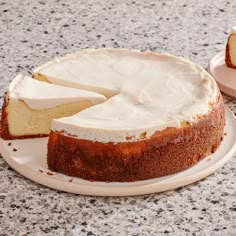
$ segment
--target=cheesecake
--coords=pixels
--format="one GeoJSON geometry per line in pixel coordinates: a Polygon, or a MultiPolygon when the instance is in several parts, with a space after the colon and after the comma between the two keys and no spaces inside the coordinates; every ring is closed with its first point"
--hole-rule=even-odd
{"type": "Polygon", "coordinates": [[[208,155],[215,152],[223,139],[225,121],[224,106],[223,100],[215,81],[202,67],[183,58],[167,54],[121,49],[86,49],[78,52],[54,59],[38,67],[33,70],[33,78],[27,79],[32,83],[36,83],[42,86],[32,86],[36,91],[31,92],[30,86],[20,86],[21,93],[17,93],[17,86],[11,84],[4,103],[2,125],[6,125],[8,132],[2,132],[2,138],[23,137],[49,135],[47,149],[47,160],[48,168],[52,171],[92,181],[117,182],[125,182],[145,180],[177,173],[194,165],[208,155]],[[53,109],[53,113],[48,120],[44,118],[39,120],[39,116],[29,115],[30,127],[23,128],[24,126],[9,118],[11,110],[16,112],[19,120],[24,120],[25,114],[21,112],[20,103],[21,101],[28,110],[40,112],[43,118],[48,116],[47,110],[53,109]],[[71,114],[67,113],[68,106],[75,103],[79,104],[77,110],[73,108],[71,114]],[[9,108],[11,102],[16,102],[16,109],[9,108]],[[72,90],[74,91],[73,99],[67,98],[72,90]],[[17,131],[19,126],[22,134],[17,131]],[[61,90],[56,94],[56,88],[61,90]],[[60,108],[59,117],[57,109],[60,108]],[[34,122],[38,122],[36,126],[34,122]],[[43,127],[47,127],[44,131],[43,127]]]}
{"type": "Polygon", "coordinates": [[[47,82],[64,86],[83,89],[102,94],[108,99],[104,102],[71,116],[53,120],[49,137],[47,162],[50,170],[68,175],[96,181],[117,181],[122,182],[142,180],[168,175],[181,171],[197,163],[203,158],[216,150],[223,138],[224,120],[224,106],[220,92],[213,78],[200,66],[185,59],[166,54],[120,49],[87,49],[51,61],[33,70],[34,79],[42,79],[47,82]]]}

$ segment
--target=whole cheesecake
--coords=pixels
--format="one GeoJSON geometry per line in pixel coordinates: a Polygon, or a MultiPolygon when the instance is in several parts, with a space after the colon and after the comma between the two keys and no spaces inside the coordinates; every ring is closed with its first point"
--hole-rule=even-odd
{"type": "Polygon", "coordinates": [[[201,67],[185,59],[166,54],[120,49],[88,49],[56,59],[37,68],[33,72],[34,79],[48,85],[52,84],[91,92],[106,97],[103,102],[85,109],[73,115],[54,119],[50,124],[51,130],[49,135],[47,161],[50,170],[93,181],[110,181],[125,182],[149,179],[176,173],[192,166],[217,149],[223,138],[223,131],[225,122],[224,111],[224,106],[220,92],[213,78],[201,67]]]}

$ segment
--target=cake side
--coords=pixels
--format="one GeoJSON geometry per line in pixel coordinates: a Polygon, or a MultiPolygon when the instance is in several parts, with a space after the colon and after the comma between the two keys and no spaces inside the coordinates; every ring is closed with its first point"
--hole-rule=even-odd
{"type": "Polygon", "coordinates": [[[17,136],[11,133],[9,129],[8,116],[8,100],[6,96],[4,99],[4,100],[1,112],[1,121],[0,119],[1,125],[0,134],[2,138],[6,140],[19,139],[30,138],[43,137],[48,136],[48,134],[44,134],[40,133],[32,135],[25,135],[17,136]]]}
{"type": "Polygon", "coordinates": [[[72,176],[94,181],[123,182],[135,181],[155,178],[176,173],[192,166],[209,154],[215,152],[223,138],[223,133],[225,123],[223,99],[219,93],[217,100],[210,113],[200,118],[198,122],[191,124],[187,122],[183,127],[177,128],[168,127],[164,130],[156,132],[151,138],[136,142],[110,143],[95,142],[88,140],[76,139],[76,138],[63,135],[63,132],[51,131],[49,137],[47,162],[50,170],[72,176]]]}
{"type": "Polygon", "coordinates": [[[27,135],[23,134],[19,136],[15,136],[17,135],[11,133],[9,129],[8,116],[8,104],[9,100],[5,96],[1,112],[1,128],[0,133],[2,138],[6,140],[19,139],[31,138],[42,137],[48,136],[48,134],[39,133],[30,135],[29,134],[27,135]]]}

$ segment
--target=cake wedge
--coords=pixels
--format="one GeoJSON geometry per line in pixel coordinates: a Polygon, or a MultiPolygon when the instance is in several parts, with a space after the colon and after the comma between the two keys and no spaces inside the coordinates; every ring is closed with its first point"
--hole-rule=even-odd
{"type": "Polygon", "coordinates": [[[234,27],[232,27],[232,29],[228,37],[225,52],[225,62],[228,67],[232,68],[236,68],[236,26],[234,27]]]}
{"type": "Polygon", "coordinates": [[[51,123],[54,118],[59,118],[73,115],[89,107],[105,101],[107,99],[102,95],[89,91],[65,87],[60,86],[39,81],[27,76],[19,74],[11,83],[4,101],[2,112],[1,127],[1,135],[3,139],[28,138],[46,136],[49,134],[51,123]]]}

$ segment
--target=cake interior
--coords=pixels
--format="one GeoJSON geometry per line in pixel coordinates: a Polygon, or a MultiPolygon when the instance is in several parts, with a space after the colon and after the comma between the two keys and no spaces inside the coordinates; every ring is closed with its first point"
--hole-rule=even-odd
{"type": "Polygon", "coordinates": [[[37,134],[45,135],[49,135],[52,119],[62,118],[61,117],[71,116],[84,109],[94,105],[91,101],[87,101],[87,100],[69,103],[54,107],[42,110],[34,110],[29,107],[26,103],[22,101],[18,101],[10,100],[7,107],[8,121],[8,126],[10,134],[14,136],[25,136],[37,134]]]}
{"type": "Polygon", "coordinates": [[[231,63],[233,66],[236,66],[236,34],[232,34],[229,39],[229,51],[231,63]]]}

